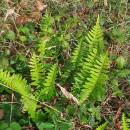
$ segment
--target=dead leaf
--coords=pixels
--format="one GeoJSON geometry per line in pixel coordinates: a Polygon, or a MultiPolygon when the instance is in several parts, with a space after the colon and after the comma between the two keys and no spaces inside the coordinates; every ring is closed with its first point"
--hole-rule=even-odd
{"type": "Polygon", "coordinates": [[[66,89],[62,87],[58,84],[56,84],[60,89],[66,98],[70,99],[71,100],[72,100],[79,105],[79,102],[77,98],[75,97],[73,96],[75,95],[73,95],[66,90],[66,89]]]}
{"type": "Polygon", "coordinates": [[[42,2],[39,0],[35,0],[37,5],[38,10],[41,11],[43,10],[48,6],[46,5],[42,2]]]}
{"type": "Polygon", "coordinates": [[[14,11],[15,8],[11,8],[7,10],[6,15],[4,19],[5,22],[10,14],[11,16],[12,14],[16,16],[19,16],[19,14],[15,13],[15,9],[14,11]]]}

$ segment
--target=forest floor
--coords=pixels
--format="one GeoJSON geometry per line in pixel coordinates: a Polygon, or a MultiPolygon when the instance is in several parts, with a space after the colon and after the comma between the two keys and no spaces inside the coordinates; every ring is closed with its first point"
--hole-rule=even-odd
{"type": "MultiPolygon", "coordinates": [[[[103,31],[103,35],[105,42],[105,50],[107,50],[109,54],[110,64],[107,83],[106,84],[107,88],[104,100],[95,102],[96,106],[94,110],[89,110],[91,116],[86,121],[82,115],[81,119],[80,111],[78,115],[74,114],[74,118],[68,114],[66,119],[56,118],[63,126],[68,125],[67,127],[53,127],[55,123],[54,118],[54,114],[52,121],[49,115],[53,113],[47,109],[44,110],[44,121],[50,122],[48,124],[36,125],[33,120],[31,120],[27,114],[21,112],[22,105],[19,102],[20,96],[7,88],[1,87],[0,90],[0,130],[18,130],[22,129],[27,130],[33,130],[37,129],[44,130],[51,130],[55,129],[68,130],[70,129],[83,130],[95,129],[104,122],[108,123],[106,130],[122,130],[123,126],[122,125],[122,116],[125,112],[125,118],[130,125],[130,4],[129,0],[59,0],[1,0],[0,3],[0,68],[8,71],[12,74],[14,73],[22,75],[29,83],[30,81],[28,62],[38,47],[39,39],[44,35],[51,38],[55,43],[48,47],[48,50],[57,47],[62,49],[55,53],[53,49],[48,55],[48,57],[46,68],[50,68],[50,64],[54,63],[56,54],[59,62],[58,67],[62,69],[66,64],[67,60],[71,57],[71,53],[77,43],[82,37],[86,35],[95,24],[99,14],[100,19],[100,25],[103,31]],[[53,39],[57,34],[59,35],[57,39],[63,42],[61,46],[57,45],[57,41],[53,39]],[[74,124],[75,128],[70,128],[68,124],[69,124],[74,124]],[[99,111],[100,117],[95,111],[99,111]],[[67,123],[63,124],[65,120],[67,123]],[[69,120],[69,123],[66,121],[69,120]]],[[[70,102],[65,100],[66,104],[64,104],[65,108],[68,104],[67,110],[69,111],[71,107],[76,108],[70,102]]],[[[61,98],[54,98],[52,102],[48,103],[50,106],[54,106],[61,98]]],[[[71,86],[68,81],[62,86],[69,91],[71,86]]],[[[56,82],[60,81],[60,76],[57,77],[56,82]]],[[[63,108],[58,108],[58,110],[63,110],[63,108]]],[[[77,111],[78,107],[76,107],[77,111]]]]}

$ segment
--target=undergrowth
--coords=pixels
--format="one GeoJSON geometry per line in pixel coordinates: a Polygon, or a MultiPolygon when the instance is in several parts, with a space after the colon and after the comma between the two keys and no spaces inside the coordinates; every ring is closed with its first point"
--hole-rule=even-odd
{"type": "Polygon", "coordinates": [[[0,32],[0,85],[1,100],[0,109],[0,130],[9,129],[19,130],[24,129],[54,130],[87,129],[105,130],[106,129],[129,129],[129,119],[125,118],[129,116],[128,106],[129,108],[129,76],[130,72],[129,67],[129,50],[128,43],[129,39],[128,14],[128,10],[129,2],[125,1],[119,2],[112,0],[106,4],[100,1],[73,1],[46,1],[39,3],[45,7],[41,10],[37,7],[28,6],[32,2],[23,3],[18,1],[14,2],[11,1],[7,2],[2,1],[0,4],[3,6],[1,16],[4,17],[0,22],[0,26],[2,29],[0,32]],[[126,20],[126,22],[120,24],[121,20],[126,20]],[[27,8],[26,12],[22,9],[24,4],[24,9],[27,8]],[[119,10],[115,12],[115,8],[119,8],[119,10]],[[95,20],[97,18],[96,24],[94,26],[95,20]],[[15,5],[18,9],[13,8],[15,5]],[[47,3],[47,7],[43,4],[47,3]],[[11,15],[8,11],[12,11],[11,15]],[[128,36],[124,36],[126,32],[128,36]],[[99,8],[100,6],[104,9],[99,8]]]}
{"type": "MultiPolygon", "coordinates": [[[[64,71],[60,70],[60,76],[58,73],[58,60],[53,55],[53,59],[56,64],[52,65],[45,60],[45,58],[50,50],[46,50],[47,44],[51,44],[51,41],[45,42],[43,41],[39,46],[37,54],[32,54],[29,65],[30,69],[31,83],[28,84],[26,79],[19,76],[15,74],[11,75],[9,72],[1,70],[0,77],[1,85],[19,93],[21,96],[21,101],[23,105],[23,110],[28,112],[29,116],[36,124],[39,129],[41,129],[40,126],[42,126],[47,128],[46,124],[45,127],[38,116],[39,112],[43,115],[43,110],[47,113],[52,116],[59,114],[65,118],[67,116],[64,116],[65,110],[59,110],[58,106],[60,101],[56,101],[52,108],[50,105],[54,98],[60,98],[60,91],[56,87],[56,83],[60,81],[56,81],[57,77],[62,77],[62,72],[64,76],[65,75],[64,71]],[[49,70],[45,67],[49,63],[49,70]],[[42,104],[46,106],[44,109],[41,106],[42,104]],[[33,89],[33,92],[30,91],[33,89]]],[[[69,76],[71,72],[73,75],[71,84],[73,84],[71,92],[75,95],[75,97],[64,89],[60,87],[64,96],[70,95],[68,100],[73,100],[77,105],[75,104],[76,109],[81,110],[82,106],[86,105],[86,102],[90,102],[94,105],[96,101],[102,101],[104,98],[102,94],[105,96],[105,91],[106,89],[104,85],[107,79],[107,72],[109,65],[108,53],[104,51],[104,46],[101,28],[100,29],[99,22],[99,16],[96,23],[94,27],[83,40],[78,43],[72,54],[72,58],[68,59],[73,69],[69,68],[69,72],[67,76],[69,76]],[[80,57],[79,56],[80,53],[83,53],[80,57]],[[66,93],[63,92],[66,91],[66,93]]],[[[50,116],[46,118],[47,122],[52,123],[48,127],[57,129],[61,129],[60,126],[55,126],[54,122],[50,120],[50,116]]],[[[65,105],[62,100],[66,97],[62,97],[60,103],[64,104],[65,109],[70,105],[74,104],[73,102],[65,105]]],[[[69,128],[71,128],[71,122],[69,123],[66,122],[69,128]]],[[[70,79],[71,81],[71,76],[70,79]]]]}

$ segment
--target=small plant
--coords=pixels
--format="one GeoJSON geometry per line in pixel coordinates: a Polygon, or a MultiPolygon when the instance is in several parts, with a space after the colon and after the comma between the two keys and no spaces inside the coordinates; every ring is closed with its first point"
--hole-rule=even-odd
{"type": "Polygon", "coordinates": [[[51,130],[92,129],[117,129],[115,128],[129,129],[128,107],[122,109],[121,104],[127,104],[129,107],[129,97],[130,73],[129,58],[130,49],[129,45],[130,41],[129,10],[130,7],[129,0],[110,0],[109,2],[106,0],[74,0],[76,1],[68,0],[49,0],[39,0],[35,1],[23,0],[1,0],[0,3],[0,72],[0,129],[12,129],[16,130],[27,129],[51,130]],[[122,115],[122,122],[115,119],[123,109],[127,115],[122,115]],[[95,27],[93,22],[97,17],[100,13],[100,21],[98,17],[95,27]],[[106,127],[104,122],[108,122],[106,127]]]}
{"type": "Polygon", "coordinates": [[[102,86],[104,85],[106,80],[107,80],[107,75],[109,64],[108,53],[106,52],[104,52],[104,44],[102,36],[102,32],[100,27],[99,24],[99,19],[98,17],[96,25],[94,27],[88,34],[84,43],[79,43],[79,44],[73,54],[72,61],[72,63],[76,66],[80,65],[79,66],[77,73],[75,77],[75,83],[74,88],[75,94],[79,93],[80,103],[82,103],[88,99],[92,101],[93,100],[102,100],[102,96],[104,96],[100,93],[104,93],[105,88],[102,86]],[[80,61],[79,59],[79,55],[81,55],[80,57],[80,61]],[[75,91],[78,90],[79,92],[75,91]]]}
{"type": "MultiPolygon", "coordinates": [[[[44,128],[47,129],[63,129],[68,130],[74,126],[68,114],[64,117],[64,113],[69,113],[75,107],[76,109],[72,115],[75,117],[77,116],[84,121],[89,121],[90,119],[94,120],[89,124],[93,126],[95,123],[95,116],[97,120],[101,120],[99,112],[100,107],[94,105],[96,101],[102,101],[105,96],[105,86],[107,78],[107,74],[109,66],[108,52],[105,51],[104,47],[104,43],[101,29],[99,23],[99,16],[96,23],[96,24],[92,30],[88,34],[85,38],[83,37],[76,46],[72,53],[71,57],[62,69],[59,69],[58,65],[59,59],[57,55],[57,51],[59,51],[59,44],[54,44],[59,38],[59,34],[54,36],[54,30],[51,25],[54,23],[54,19],[48,16],[45,16],[44,20],[49,22],[48,23],[45,28],[45,23],[41,24],[42,35],[44,35],[39,41],[38,47],[35,53],[32,54],[30,60],[29,64],[30,72],[30,81],[17,74],[12,74],[9,72],[2,69],[0,71],[0,85],[1,85],[18,93],[21,95],[21,101],[23,105],[23,111],[27,111],[30,117],[40,130],[44,128]],[[66,85],[69,78],[69,83],[73,84],[72,89],[67,90],[59,85],[63,84],[66,85]],[[69,99],[75,101],[73,102],[67,103],[69,99]],[[70,123],[66,120],[70,119],[70,123]],[[84,117],[89,115],[89,118],[84,117]],[[52,41],[54,38],[56,41],[52,41]],[[66,67],[68,69],[66,72],[66,67]],[[91,103],[86,103],[89,101],[91,103]],[[50,59],[47,57],[51,57],[50,59]],[[67,97],[68,99],[64,98],[67,97]]],[[[21,31],[26,35],[27,29],[21,28],[21,31]]],[[[106,124],[105,124],[98,128],[101,129],[105,128],[106,124]]],[[[61,45],[60,47],[65,50],[65,46],[61,45]]]]}

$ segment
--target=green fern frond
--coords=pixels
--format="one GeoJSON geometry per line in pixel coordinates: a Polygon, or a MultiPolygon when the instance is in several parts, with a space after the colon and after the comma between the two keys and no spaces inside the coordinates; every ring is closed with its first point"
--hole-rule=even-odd
{"type": "Polygon", "coordinates": [[[0,71],[0,82],[6,86],[10,87],[8,88],[14,90],[19,93],[27,94],[28,93],[26,89],[26,84],[28,82],[19,75],[14,75],[16,74],[11,75],[9,72],[5,71],[4,72],[1,68],[0,71]]]}
{"type": "Polygon", "coordinates": [[[38,52],[40,53],[39,56],[42,57],[45,55],[46,45],[45,41],[44,43],[42,43],[38,45],[39,47],[38,52]]]}
{"type": "Polygon", "coordinates": [[[82,60],[79,61],[80,66],[78,69],[74,79],[75,79],[75,83],[73,88],[72,89],[74,93],[80,97],[80,103],[82,103],[87,99],[89,98],[89,100],[96,100],[100,101],[102,98],[102,94],[100,93],[103,93],[105,89],[104,88],[105,81],[107,80],[107,70],[109,66],[108,52],[104,54],[104,50],[103,45],[104,45],[101,28],[99,24],[99,16],[96,23],[96,24],[91,31],[90,30],[86,38],[87,42],[86,41],[86,46],[81,47],[81,42],[75,51],[74,56],[76,56],[76,58],[74,58],[79,60],[81,57],[79,57],[78,52],[82,52],[82,60]],[[80,50],[82,51],[79,51],[80,50]]]}
{"type": "Polygon", "coordinates": [[[50,69],[48,74],[45,80],[46,82],[44,84],[45,87],[54,87],[56,76],[57,64],[53,65],[51,69],[50,69]]]}
{"type": "Polygon", "coordinates": [[[73,63],[78,64],[81,59],[82,51],[82,46],[83,42],[81,40],[78,44],[77,46],[76,44],[76,47],[72,54],[71,61],[73,63]],[[80,57],[80,58],[79,59],[79,57],[80,57]]]}
{"type": "Polygon", "coordinates": [[[87,57],[88,58],[84,58],[84,62],[82,64],[82,69],[79,70],[81,71],[77,73],[77,77],[75,77],[75,80],[82,84],[84,83],[85,80],[86,82],[85,78],[89,76],[90,70],[90,69],[93,65],[96,58],[98,54],[97,51],[97,49],[93,48],[93,51],[91,52],[90,53],[87,57]]]}
{"type": "Polygon", "coordinates": [[[130,128],[126,118],[124,112],[122,115],[122,126],[123,130],[130,130],[130,128]]]}
{"type": "Polygon", "coordinates": [[[30,94],[29,93],[27,98],[25,95],[22,96],[21,101],[23,104],[23,111],[27,111],[31,118],[34,119],[35,119],[35,112],[37,108],[38,107],[37,102],[34,96],[30,94]]]}
{"type": "Polygon", "coordinates": [[[68,65],[67,63],[64,68],[61,70],[63,70],[63,74],[61,76],[61,83],[59,84],[63,85],[63,84],[66,80],[70,78],[70,74],[72,77],[72,73],[74,76],[75,72],[75,71],[73,70],[78,69],[79,65],[82,66],[78,63],[81,63],[82,59],[82,55],[83,51],[82,46],[83,44],[82,39],[76,46],[76,47],[72,53],[71,59],[69,63],[68,61],[68,65]]]}
{"type": "Polygon", "coordinates": [[[24,79],[19,75],[13,74],[12,76],[9,72],[5,71],[4,72],[1,68],[0,73],[0,83],[1,85],[10,89],[17,92],[22,95],[22,99],[21,100],[24,105],[24,107],[23,105],[24,111],[28,111],[29,115],[30,113],[31,118],[34,118],[36,107],[37,109],[37,102],[35,100],[34,96],[30,94],[31,93],[27,90],[29,90],[27,86],[27,81],[24,79]]]}
{"type": "MultiPolygon", "coordinates": [[[[107,78],[107,74],[105,74],[109,71],[107,71],[109,64],[108,53],[104,54],[106,55],[101,55],[95,62],[92,67],[88,68],[90,69],[90,77],[86,78],[86,81],[84,85],[83,86],[82,93],[81,91],[80,98],[81,96],[80,103],[81,103],[87,99],[91,94],[93,98],[96,97],[94,98],[98,98],[99,94],[98,96],[98,91],[100,91],[102,90],[99,89],[103,87],[101,86],[106,83],[105,82],[107,78]]],[[[101,96],[101,92],[100,93],[101,96]]]]}
{"type": "Polygon", "coordinates": [[[88,73],[90,71],[91,65],[92,67],[94,63],[98,56],[99,56],[98,53],[97,49],[93,48],[93,49],[84,60],[83,68],[84,72],[84,73],[88,73]]]}
{"type": "Polygon", "coordinates": [[[101,47],[100,43],[101,44],[103,40],[101,26],[100,28],[99,21],[99,16],[96,23],[96,24],[93,28],[93,29],[89,31],[88,35],[85,37],[87,41],[87,46],[89,50],[89,52],[91,52],[93,48],[97,48],[100,52],[100,45],[101,47]]]}
{"type": "Polygon", "coordinates": [[[95,129],[97,130],[105,130],[105,128],[107,124],[107,122],[103,123],[102,125],[98,126],[99,127],[95,129]]]}
{"type": "Polygon", "coordinates": [[[45,82],[43,84],[44,89],[43,87],[38,97],[38,99],[41,98],[42,94],[43,95],[45,99],[47,95],[47,99],[50,99],[54,93],[55,82],[57,73],[57,64],[53,65],[49,71],[47,77],[46,75],[45,82]]]}
{"type": "Polygon", "coordinates": [[[31,60],[30,59],[30,63],[29,67],[31,68],[30,72],[32,81],[34,81],[30,84],[38,87],[39,87],[41,83],[41,80],[43,83],[44,79],[44,67],[43,63],[40,63],[40,58],[36,56],[38,55],[34,54],[33,53],[31,60]]]}

